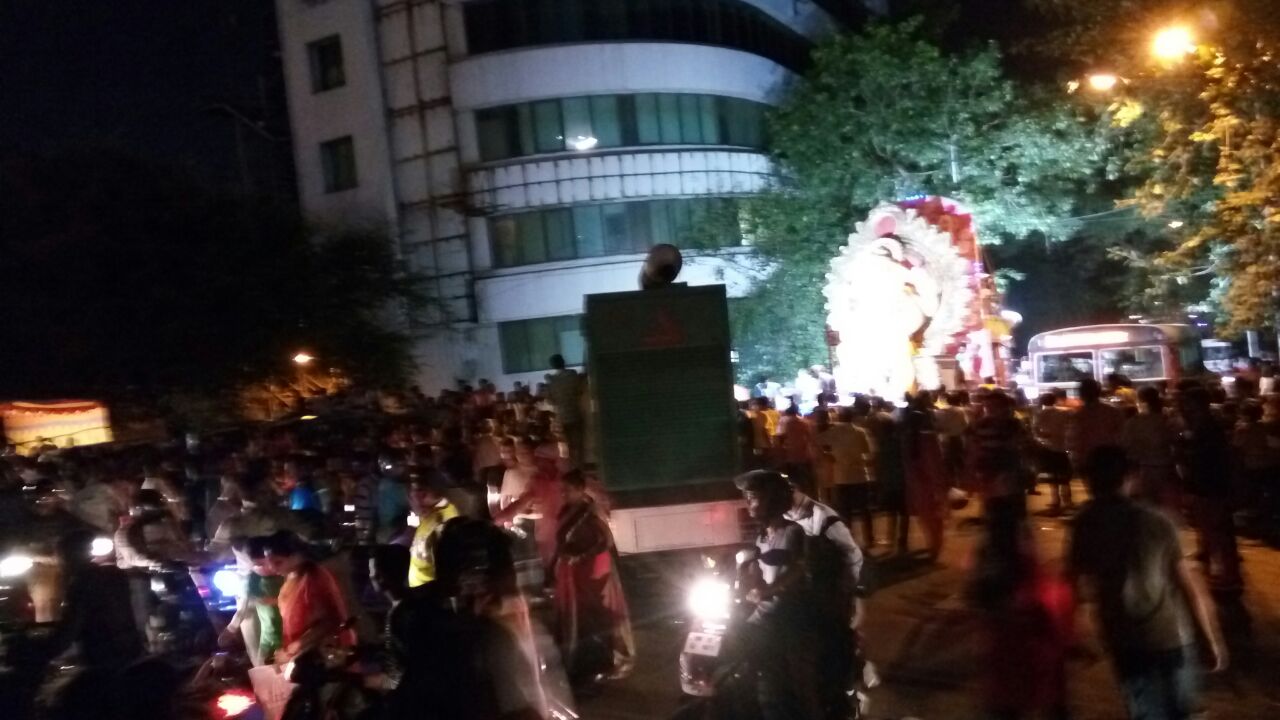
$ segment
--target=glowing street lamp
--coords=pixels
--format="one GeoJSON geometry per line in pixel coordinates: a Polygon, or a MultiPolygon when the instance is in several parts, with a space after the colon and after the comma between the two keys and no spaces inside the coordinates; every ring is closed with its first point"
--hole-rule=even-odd
{"type": "Polygon", "coordinates": [[[1191,32],[1186,26],[1173,26],[1160,30],[1154,37],[1151,47],[1153,55],[1160,60],[1172,62],[1180,60],[1185,56],[1195,51],[1195,43],[1191,32]]]}
{"type": "Polygon", "coordinates": [[[305,366],[311,363],[315,358],[311,355],[305,352],[298,352],[293,358],[294,363],[300,366],[305,366]]]}
{"type": "Polygon", "coordinates": [[[1090,89],[1097,92],[1109,92],[1115,88],[1119,81],[1119,79],[1116,75],[1108,73],[1096,73],[1088,76],[1087,81],[1090,89]]]}

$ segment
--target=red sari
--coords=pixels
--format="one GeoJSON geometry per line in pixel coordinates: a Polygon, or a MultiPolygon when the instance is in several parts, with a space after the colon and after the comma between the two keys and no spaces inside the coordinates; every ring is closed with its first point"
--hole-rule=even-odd
{"type": "Polygon", "coordinates": [[[564,661],[572,676],[609,675],[627,671],[634,660],[634,643],[627,605],[616,571],[613,540],[609,527],[589,497],[579,502],[563,506],[558,517],[556,554],[554,566],[556,588],[555,601],[558,623],[558,639],[564,661]]]}

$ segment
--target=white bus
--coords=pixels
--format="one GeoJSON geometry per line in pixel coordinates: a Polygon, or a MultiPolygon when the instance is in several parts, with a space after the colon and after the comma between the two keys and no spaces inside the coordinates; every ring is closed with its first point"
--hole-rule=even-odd
{"type": "Polygon", "coordinates": [[[1162,324],[1115,324],[1078,327],[1042,333],[1032,338],[1028,345],[1030,365],[1028,369],[1033,386],[1027,392],[1038,394],[1054,388],[1063,388],[1074,394],[1081,380],[1092,377],[1102,383],[1108,375],[1115,373],[1126,377],[1138,386],[1160,382],[1175,383],[1182,378],[1201,374],[1204,370],[1200,338],[1194,329],[1186,325],[1162,324]]]}

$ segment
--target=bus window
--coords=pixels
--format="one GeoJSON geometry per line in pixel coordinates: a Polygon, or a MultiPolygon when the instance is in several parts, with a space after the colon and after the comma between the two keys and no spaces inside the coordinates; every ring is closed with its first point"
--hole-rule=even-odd
{"type": "Polygon", "coordinates": [[[1100,351],[1100,360],[1104,376],[1115,372],[1132,380],[1141,380],[1162,379],[1170,376],[1165,371],[1161,348],[1157,346],[1136,348],[1106,349],[1100,351]]]}
{"type": "Polygon", "coordinates": [[[1057,383],[1078,382],[1087,378],[1094,378],[1093,361],[1093,354],[1090,350],[1064,353],[1041,354],[1037,360],[1037,383],[1057,383]]]}

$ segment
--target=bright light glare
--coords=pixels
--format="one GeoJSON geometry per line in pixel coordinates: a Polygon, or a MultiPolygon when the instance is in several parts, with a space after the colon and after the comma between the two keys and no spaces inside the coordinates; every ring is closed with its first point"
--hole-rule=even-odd
{"type": "Polygon", "coordinates": [[[1159,31],[1155,36],[1152,43],[1152,52],[1154,56],[1162,60],[1177,60],[1194,51],[1195,47],[1192,34],[1189,29],[1183,26],[1174,26],[1159,31]]]}
{"type": "Polygon", "coordinates": [[[230,568],[223,568],[215,572],[212,577],[212,584],[223,596],[232,597],[239,597],[243,592],[245,588],[245,578],[235,570],[230,568]]]}
{"type": "Polygon", "coordinates": [[[1117,76],[1107,73],[1099,73],[1088,76],[1088,81],[1090,89],[1100,92],[1107,92],[1113,89],[1118,82],[1117,76]]]}
{"type": "Polygon", "coordinates": [[[308,421],[317,419],[317,416],[313,415],[304,415],[299,418],[304,421],[308,421]]]}
{"type": "Polygon", "coordinates": [[[1184,226],[1184,222],[1179,220],[1169,221],[1168,226],[1171,229],[1178,229],[1184,226]]]}
{"type": "Polygon", "coordinates": [[[33,567],[33,561],[31,557],[24,555],[11,555],[0,559],[0,578],[16,578],[24,575],[33,567]]]}
{"type": "Polygon", "coordinates": [[[727,582],[706,578],[696,582],[690,590],[688,597],[688,608],[695,618],[706,621],[725,620],[729,619],[731,607],[731,588],[727,582]]]}
{"type": "Polygon", "coordinates": [[[91,555],[94,557],[103,557],[110,554],[114,549],[114,543],[111,538],[103,537],[97,537],[92,540],[91,547],[91,555]]]}
{"type": "Polygon", "coordinates": [[[598,143],[598,139],[590,136],[581,136],[581,135],[569,141],[570,146],[575,150],[581,151],[593,149],[598,143]]]}
{"type": "Polygon", "coordinates": [[[416,514],[411,512],[408,516],[406,521],[408,526],[416,528],[420,525],[420,518],[416,514]]]}
{"type": "Polygon", "coordinates": [[[255,699],[251,696],[245,693],[239,692],[226,692],[218,697],[216,703],[217,708],[222,712],[224,718],[230,718],[242,714],[255,704],[255,699]]]}
{"type": "Polygon", "coordinates": [[[1055,349],[1088,345],[1120,343],[1127,342],[1130,338],[1129,333],[1119,330],[1109,331],[1082,332],[1059,336],[1049,336],[1044,339],[1043,344],[1046,349],[1055,349]]]}
{"type": "Polygon", "coordinates": [[[298,352],[293,358],[294,362],[299,365],[307,365],[315,359],[314,357],[305,352],[298,352]]]}

